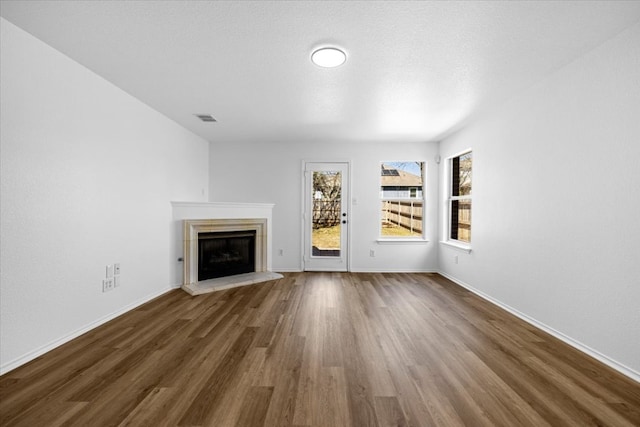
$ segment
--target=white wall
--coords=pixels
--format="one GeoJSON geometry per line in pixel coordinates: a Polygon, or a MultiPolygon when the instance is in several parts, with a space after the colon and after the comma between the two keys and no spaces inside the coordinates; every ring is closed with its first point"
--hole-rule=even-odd
{"type": "Polygon", "coordinates": [[[6,371],[113,315],[166,291],[173,280],[169,273],[170,255],[171,200],[206,200],[208,193],[208,143],[184,129],[65,56],[3,19],[1,25],[1,208],[0,367],[6,371]],[[106,264],[121,262],[123,286],[107,293],[101,291],[106,264]]]}
{"type": "Polygon", "coordinates": [[[635,26],[557,72],[547,79],[514,99],[502,108],[487,115],[441,143],[443,158],[471,146],[474,154],[472,251],[469,255],[441,245],[440,266],[442,272],[575,341],[585,349],[593,351],[636,378],[640,378],[640,175],[640,24],[635,26]],[[459,264],[453,263],[454,255],[459,255],[459,264]]]}
{"type": "Polygon", "coordinates": [[[351,256],[350,266],[352,271],[437,271],[437,231],[435,219],[437,215],[437,168],[433,160],[438,150],[438,144],[420,142],[412,143],[328,142],[324,143],[301,141],[298,143],[280,143],[235,145],[211,143],[210,152],[210,191],[211,201],[252,202],[275,203],[273,215],[273,267],[274,271],[293,271],[301,269],[302,239],[301,234],[302,208],[302,161],[351,161],[351,197],[357,199],[351,208],[351,256]],[[427,161],[427,236],[430,242],[421,244],[378,244],[380,199],[379,200],[380,161],[414,161],[427,161]],[[375,250],[375,258],[369,257],[370,249],[375,250]],[[277,254],[283,249],[283,257],[277,254]]]}

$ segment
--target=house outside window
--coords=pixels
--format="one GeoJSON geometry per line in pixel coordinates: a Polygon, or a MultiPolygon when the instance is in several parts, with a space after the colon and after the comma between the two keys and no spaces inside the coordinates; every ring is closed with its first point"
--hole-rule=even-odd
{"type": "Polygon", "coordinates": [[[425,162],[408,161],[406,162],[382,162],[380,180],[381,214],[381,227],[380,234],[382,238],[423,238],[423,214],[425,202],[424,197],[424,180],[425,162]]]}
{"type": "Polygon", "coordinates": [[[449,238],[450,241],[456,241],[466,245],[470,244],[471,240],[471,218],[472,196],[472,152],[468,151],[449,159],[449,168],[451,172],[450,181],[450,187],[448,200],[449,238]]]}

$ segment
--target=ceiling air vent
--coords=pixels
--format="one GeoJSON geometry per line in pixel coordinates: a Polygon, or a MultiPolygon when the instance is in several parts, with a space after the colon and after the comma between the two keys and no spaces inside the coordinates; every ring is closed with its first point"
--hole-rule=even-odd
{"type": "Polygon", "coordinates": [[[195,114],[195,116],[199,118],[201,121],[206,122],[215,122],[217,121],[214,117],[209,114],[195,114]]]}

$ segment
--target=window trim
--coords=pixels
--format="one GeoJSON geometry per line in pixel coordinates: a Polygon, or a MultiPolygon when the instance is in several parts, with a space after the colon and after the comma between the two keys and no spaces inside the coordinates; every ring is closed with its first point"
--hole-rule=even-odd
{"type": "Polygon", "coordinates": [[[469,253],[473,250],[472,249],[470,245],[463,242],[461,244],[459,241],[455,240],[444,240],[439,242],[442,244],[459,250],[460,250],[464,252],[469,253]]]}
{"type": "Polygon", "coordinates": [[[383,198],[381,190],[381,176],[378,172],[378,186],[380,195],[378,198],[378,206],[384,201],[396,202],[417,201],[421,201],[423,213],[421,221],[422,225],[422,232],[420,236],[411,237],[409,236],[382,236],[382,210],[378,208],[378,236],[376,240],[377,244],[396,243],[424,243],[429,241],[426,236],[426,189],[426,182],[428,163],[426,160],[418,159],[408,161],[401,161],[403,160],[393,161],[389,160],[379,161],[379,165],[391,163],[421,163],[424,165],[422,169],[422,187],[421,185],[422,195],[420,198],[416,197],[402,198],[383,198]]]}
{"type": "MultiPolygon", "coordinates": [[[[445,208],[444,222],[445,220],[444,229],[445,235],[441,243],[454,248],[470,253],[472,249],[471,242],[467,242],[460,240],[451,238],[452,212],[452,201],[468,200],[472,202],[474,194],[453,196],[453,159],[458,158],[473,152],[472,148],[468,148],[446,158],[446,188],[444,204],[445,208]]],[[[472,173],[472,189],[473,187],[473,171],[472,173]]],[[[470,214],[473,215],[473,209],[470,214]]]]}

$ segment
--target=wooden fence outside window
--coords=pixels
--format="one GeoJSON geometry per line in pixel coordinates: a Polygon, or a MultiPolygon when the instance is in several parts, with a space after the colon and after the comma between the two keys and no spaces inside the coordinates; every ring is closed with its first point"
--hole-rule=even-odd
{"type": "Polygon", "coordinates": [[[384,200],[382,203],[382,222],[402,227],[414,233],[422,233],[423,223],[423,201],[396,201],[384,200]]]}

